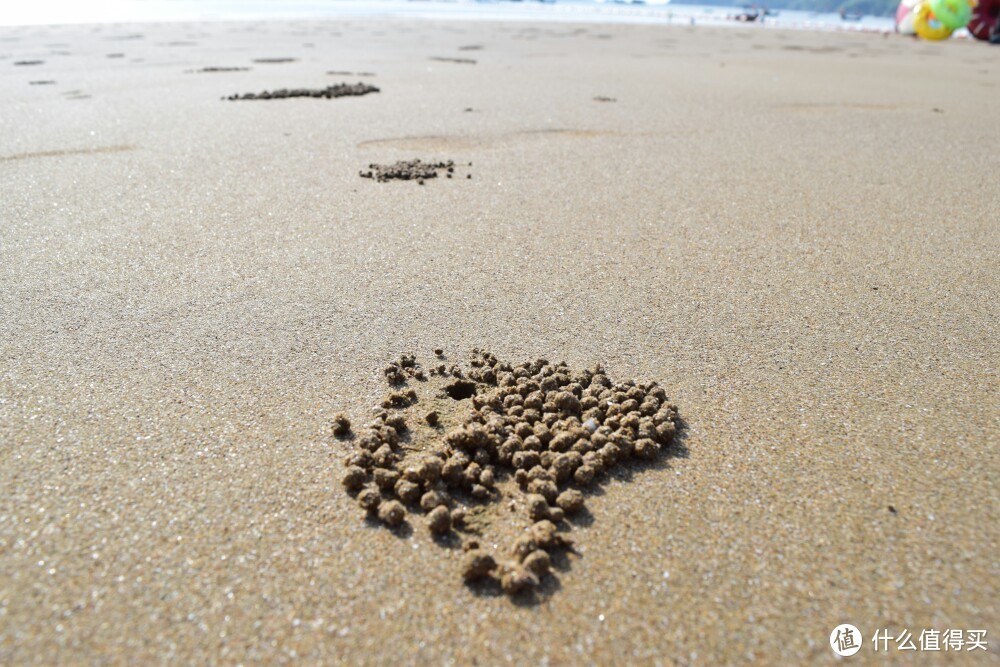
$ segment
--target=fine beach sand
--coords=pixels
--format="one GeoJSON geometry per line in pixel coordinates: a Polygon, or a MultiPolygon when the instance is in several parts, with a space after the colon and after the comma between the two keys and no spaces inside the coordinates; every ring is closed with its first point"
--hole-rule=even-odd
{"type": "Polygon", "coordinates": [[[846,621],[863,630],[985,629],[989,653],[920,657],[964,664],[1000,663],[997,349],[1000,138],[990,114],[1000,95],[1000,50],[964,40],[932,45],[892,36],[743,29],[512,23],[279,22],[3,28],[0,34],[0,480],[0,663],[327,663],[703,664],[833,662],[829,631],[846,621]],[[580,368],[602,360],[613,379],[660,380],[681,412],[685,454],[610,480],[585,499],[591,519],[572,529],[578,551],[532,605],[475,593],[459,582],[460,551],[435,546],[421,522],[404,538],[368,524],[339,484],[346,446],[330,435],[330,417],[342,409],[361,422],[387,389],[380,368],[406,351],[430,364],[436,346],[457,360],[481,346],[512,362],[544,357],[580,368]],[[381,183],[357,175],[370,163],[413,158],[462,164],[458,178],[381,183]],[[232,94],[362,81],[382,90],[362,97],[224,102],[232,94]]]}

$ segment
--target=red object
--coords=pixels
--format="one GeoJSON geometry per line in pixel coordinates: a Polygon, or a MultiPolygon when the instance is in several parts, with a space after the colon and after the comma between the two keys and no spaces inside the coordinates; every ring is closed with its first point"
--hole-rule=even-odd
{"type": "Polygon", "coordinates": [[[977,6],[972,9],[971,17],[967,27],[970,33],[977,39],[985,41],[989,41],[992,33],[997,24],[1000,19],[1000,0],[980,0],[977,6]]]}

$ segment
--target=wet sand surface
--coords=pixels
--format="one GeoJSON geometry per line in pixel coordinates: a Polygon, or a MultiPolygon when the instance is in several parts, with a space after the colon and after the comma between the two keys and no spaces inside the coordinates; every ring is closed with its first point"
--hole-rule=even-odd
{"type": "MultiPolygon", "coordinates": [[[[734,29],[372,21],[5,28],[0,31],[0,278],[0,661],[6,664],[204,662],[666,664],[830,661],[829,632],[844,621],[863,630],[986,629],[992,634],[974,664],[998,663],[998,395],[998,129],[985,119],[1000,90],[1000,50],[969,42],[919,43],[895,37],[734,29]],[[371,526],[339,483],[349,448],[331,434],[331,418],[342,409],[362,423],[387,390],[380,369],[404,352],[431,359],[439,346],[450,363],[480,346],[511,360],[546,358],[581,368],[603,361],[610,377],[659,381],[683,418],[682,455],[620,474],[586,495],[587,518],[572,525],[576,548],[530,604],[460,584],[461,549],[439,548],[421,523],[402,535],[371,526]],[[358,177],[367,164],[414,160],[468,164],[474,178],[379,182],[358,177]],[[328,72],[363,72],[378,95],[233,103],[221,98],[238,92],[326,87],[359,79],[328,72]]],[[[972,656],[940,653],[929,659],[967,663],[972,656]]]]}

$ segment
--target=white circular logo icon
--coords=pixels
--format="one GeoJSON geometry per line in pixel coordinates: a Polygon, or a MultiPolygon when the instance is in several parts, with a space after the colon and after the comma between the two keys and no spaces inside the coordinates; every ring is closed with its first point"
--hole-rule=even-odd
{"type": "Polygon", "coordinates": [[[830,643],[833,650],[837,655],[845,657],[852,656],[860,650],[863,641],[861,633],[856,626],[849,624],[840,624],[831,632],[830,639],[830,643]]]}

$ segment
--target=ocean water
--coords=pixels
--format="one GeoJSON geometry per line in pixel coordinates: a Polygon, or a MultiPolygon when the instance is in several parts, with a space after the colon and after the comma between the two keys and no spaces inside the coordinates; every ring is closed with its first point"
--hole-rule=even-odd
{"type": "MultiPolygon", "coordinates": [[[[30,0],[25,2],[6,2],[0,13],[0,25],[26,25],[84,23],[283,19],[394,18],[457,20],[489,20],[667,24],[686,25],[746,25],[726,18],[740,12],[739,8],[670,3],[659,0],[646,0],[646,4],[628,4],[587,0],[558,0],[554,2],[531,2],[452,0],[110,0],[94,4],[77,0],[30,0]]],[[[752,25],[811,30],[847,30],[892,31],[893,19],[886,17],[863,17],[860,21],[845,22],[836,14],[783,10],[752,25]]]]}

